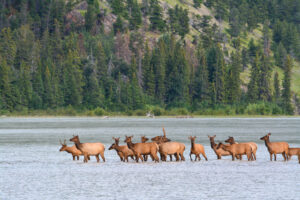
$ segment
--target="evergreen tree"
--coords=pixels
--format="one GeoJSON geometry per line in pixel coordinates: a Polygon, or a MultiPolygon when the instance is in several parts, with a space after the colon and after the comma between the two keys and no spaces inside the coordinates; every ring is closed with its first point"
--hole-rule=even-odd
{"type": "Polygon", "coordinates": [[[133,30],[139,28],[139,27],[142,23],[142,16],[139,4],[138,4],[137,0],[129,0],[127,1],[129,2],[133,1],[132,2],[130,5],[128,2],[128,10],[129,8],[130,17],[129,21],[130,23],[129,25],[131,30],[133,30]]]}
{"type": "Polygon", "coordinates": [[[151,8],[150,17],[151,27],[150,25],[151,30],[156,30],[163,31],[165,28],[165,23],[162,16],[162,9],[160,5],[159,4],[158,0],[151,0],[151,8]]]}
{"type": "Polygon", "coordinates": [[[274,92],[273,96],[276,103],[278,103],[280,98],[280,85],[278,76],[278,72],[277,71],[274,75],[274,92]]]}
{"type": "Polygon", "coordinates": [[[193,6],[196,8],[202,7],[201,6],[201,5],[203,2],[203,0],[193,0],[193,4],[194,2],[193,6]]]}
{"type": "Polygon", "coordinates": [[[277,51],[275,53],[274,58],[275,56],[275,61],[276,65],[283,69],[284,69],[285,60],[287,55],[287,54],[286,50],[281,42],[280,42],[277,48],[277,51]]]}
{"type": "Polygon", "coordinates": [[[293,65],[292,60],[290,56],[287,56],[285,64],[284,73],[284,79],[282,85],[283,89],[282,94],[282,105],[284,110],[286,114],[293,114],[293,108],[291,102],[292,93],[291,92],[291,70],[293,65]]]}
{"type": "Polygon", "coordinates": [[[10,69],[7,64],[5,59],[3,59],[0,57],[1,62],[0,65],[0,97],[2,101],[2,108],[10,110],[13,110],[15,100],[14,99],[12,93],[12,89],[10,79],[10,69]]]}
{"type": "Polygon", "coordinates": [[[248,85],[247,98],[248,101],[251,102],[256,102],[258,100],[259,96],[259,79],[260,67],[259,56],[257,53],[254,61],[252,65],[250,79],[250,81],[248,85]]]}
{"type": "Polygon", "coordinates": [[[22,61],[20,67],[20,76],[18,82],[18,88],[20,88],[20,97],[19,101],[22,106],[27,107],[30,105],[32,97],[32,89],[30,72],[30,68],[26,63],[22,61]]]}
{"type": "Polygon", "coordinates": [[[88,4],[87,11],[85,15],[85,26],[87,31],[91,31],[94,26],[95,26],[98,12],[99,7],[98,2],[97,0],[87,0],[88,4]]]}
{"type": "Polygon", "coordinates": [[[271,65],[269,57],[268,57],[263,54],[261,57],[261,62],[259,74],[259,99],[265,101],[270,101],[271,99],[270,79],[271,73],[271,65]]]}
{"type": "Polygon", "coordinates": [[[143,61],[143,77],[144,87],[143,87],[146,94],[152,97],[154,97],[155,93],[155,81],[153,65],[151,65],[151,57],[149,47],[147,42],[146,46],[145,53],[143,61]]]}
{"type": "Polygon", "coordinates": [[[116,34],[120,32],[120,33],[124,32],[123,22],[120,16],[118,16],[116,21],[113,25],[114,29],[114,33],[116,34]]]}
{"type": "Polygon", "coordinates": [[[47,108],[51,108],[53,105],[54,104],[53,89],[52,85],[53,85],[51,81],[52,78],[51,77],[50,71],[47,65],[44,72],[44,81],[43,86],[44,84],[44,93],[43,98],[44,96],[43,101],[44,103],[47,108]]]}

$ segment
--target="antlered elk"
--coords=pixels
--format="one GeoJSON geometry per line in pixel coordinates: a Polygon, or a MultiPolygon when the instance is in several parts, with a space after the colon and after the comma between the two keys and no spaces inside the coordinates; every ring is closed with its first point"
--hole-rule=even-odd
{"type": "Polygon", "coordinates": [[[75,145],[70,147],[66,145],[66,141],[65,139],[63,144],[60,140],[60,143],[62,146],[59,151],[66,151],[68,153],[72,154],[73,159],[74,161],[77,156],[77,160],[79,160],[79,156],[82,155],[83,155],[81,151],[77,149],[75,145]]]}
{"type": "MultiPolygon", "coordinates": [[[[256,154],[257,148],[257,144],[253,142],[245,142],[250,145],[252,149],[252,157],[255,161],[256,159],[256,154]]],[[[237,144],[234,139],[233,137],[230,137],[226,140],[224,141],[232,145],[233,144],[237,144]]],[[[242,144],[246,144],[244,143],[239,143],[242,144]]],[[[240,158],[242,159],[242,155],[240,158]]]]}
{"type": "Polygon", "coordinates": [[[250,161],[252,157],[252,149],[250,145],[245,143],[243,144],[234,144],[227,146],[221,143],[219,143],[217,147],[217,149],[223,148],[221,149],[228,151],[232,155],[232,159],[234,162],[236,155],[247,155],[248,161],[250,161]]]}
{"type": "Polygon", "coordinates": [[[276,162],[276,154],[282,154],[283,158],[284,156],[284,161],[288,160],[287,159],[288,154],[289,146],[287,142],[270,142],[269,137],[271,134],[272,133],[268,133],[268,134],[261,138],[259,139],[265,141],[265,144],[270,154],[270,159],[272,162],[272,156],[274,153],[274,159],[276,162]]]}
{"type": "Polygon", "coordinates": [[[300,148],[289,148],[288,151],[288,160],[290,160],[293,155],[297,155],[295,156],[300,155],[300,148]]]}
{"type": "Polygon", "coordinates": [[[195,161],[196,161],[198,157],[199,162],[201,160],[200,155],[201,153],[202,155],[206,160],[207,162],[207,159],[203,145],[199,144],[195,144],[195,142],[196,136],[192,137],[191,135],[189,138],[191,141],[191,146],[190,157],[190,158],[192,162],[192,157],[191,155],[194,154],[195,156],[195,161]]]}
{"type": "Polygon", "coordinates": [[[153,142],[151,143],[132,143],[132,137],[134,136],[125,136],[126,138],[124,142],[126,142],[128,147],[128,148],[132,150],[135,156],[137,162],[141,159],[143,163],[144,160],[142,155],[150,155],[153,159],[154,157],[155,162],[159,162],[158,155],[157,157],[158,146],[157,144],[153,142]]]}
{"type": "Polygon", "coordinates": [[[125,145],[119,146],[119,139],[121,138],[114,138],[113,136],[113,138],[115,141],[116,142],[112,144],[109,148],[109,150],[115,149],[121,160],[121,161],[125,162],[125,159],[128,163],[128,159],[129,155],[132,159],[134,159],[132,150],[131,150],[126,146],[128,145],[125,145]]]}
{"type": "Polygon", "coordinates": [[[208,135],[208,137],[210,140],[211,147],[214,151],[217,156],[217,159],[221,159],[222,156],[227,156],[231,155],[230,152],[226,151],[221,148],[217,149],[217,145],[218,146],[215,142],[214,139],[216,136],[217,135],[211,136],[208,135]]]}
{"type": "Polygon", "coordinates": [[[179,161],[179,155],[181,159],[183,161],[185,161],[184,155],[183,154],[185,149],[185,145],[183,143],[175,142],[167,142],[159,145],[159,152],[161,156],[161,160],[164,161],[166,161],[167,155],[176,155],[176,161],[179,161]]]}
{"type": "Polygon", "coordinates": [[[77,149],[78,149],[83,153],[84,157],[84,162],[88,162],[88,156],[95,156],[97,160],[97,162],[100,162],[99,156],[99,154],[104,162],[105,162],[104,152],[105,150],[105,146],[101,143],[80,143],[79,137],[78,136],[75,136],[69,140],[73,142],[74,142],[77,149]]]}

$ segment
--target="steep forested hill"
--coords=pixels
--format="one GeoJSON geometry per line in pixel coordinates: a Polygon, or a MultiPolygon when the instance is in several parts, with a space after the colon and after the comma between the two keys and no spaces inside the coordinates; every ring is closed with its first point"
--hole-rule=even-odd
{"type": "Polygon", "coordinates": [[[74,114],[78,112],[94,115],[101,115],[107,112],[117,112],[142,115],[151,110],[155,115],[170,114],[254,114],[298,114],[300,101],[300,0],[294,0],[169,0],[3,0],[0,6],[0,114],[19,113],[31,114],[38,110],[53,113],[74,114]]]}

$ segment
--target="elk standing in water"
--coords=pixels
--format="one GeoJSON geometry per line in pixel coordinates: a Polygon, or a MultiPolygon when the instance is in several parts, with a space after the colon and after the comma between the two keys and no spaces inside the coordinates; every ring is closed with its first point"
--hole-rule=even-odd
{"type": "Polygon", "coordinates": [[[217,149],[219,149],[221,148],[226,151],[230,152],[230,153],[232,156],[232,160],[234,161],[236,156],[239,155],[239,156],[247,154],[248,161],[250,161],[252,157],[252,148],[249,144],[245,143],[241,144],[233,144],[228,146],[221,143],[219,143],[217,147],[217,149]]]}
{"type": "MultiPolygon", "coordinates": [[[[164,143],[172,141],[170,139],[166,137],[166,132],[164,128],[163,127],[163,131],[164,135],[162,136],[158,136],[151,138],[152,141],[157,143],[159,146],[164,143]]],[[[159,155],[161,156],[161,160],[166,160],[166,158],[163,158],[163,155],[159,155]]],[[[172,155],[169,155],[170,159],[171,162],[172,160],[172,155]]],[[[176,157],[176,154],[174,154],[174,157],[176,157]]]]}
{"type": "Polygon", "coordinates": [[[270,154],[270,161],[272,161],[272,156],[274,153],[274,159],[276,162],[276,154],[282,154],[283,158],[284,156],[284,161],[288,160],[287,159],[288,154],[289,146],[287,142],[270,142],[269,137],[271,134],[272,133],[268,133],[268,134],[261,138],[259,139],[265,141],[265,144],[270,154]]]}
{"type": "Polygon", "coordinates": [[[121,161],[125,162],[125,159],[128,163],[128,159],[129,155],[132,159],[134,159],[132,150],[131,150],[126,146],[128,145],[125,145],[119,146],[119,139],[121,138],[114,138],[113,136],[113,138],[115,141],[116,142],[112,144],[109,148],[109,150],[115,149],[121,160],[121,161]]]}
{"type": "MultiPolygon", "coordinates": [[[[253,142],[247,142],[247,144],[249,144],[251,146],[252,150],[252,159],[256,160],[256,154],[257,148],[257,144],[253,142]]],[[[233,137],[229,137],[225,142],[226,142],[232,145],[233,144],[237,144],[234,139],[233,137]]],[[[241,154],[240,159],[242,159],[242,155],[241,154]]],[[[239,143],[242,144],[246,144],[244,143],[239,143]]]]}
{"type": "Polygon", "coordinates": [[[126,138],[124,142],[126,142],[128,147],[128,148],[132,150],[136,158],[136,162],[138,162],[140,158],[141,159],[143,163],[143,159],[144,160],[142,155],[150,155],[153,159],[154,157],[155,162],[159,162],[158,155],[157,157],[158,145],[155,143],[132,143],[132,137],[134,136],[128,136],[130,137],[125,136],[126,138]]]}
{"type": "Polygon", "coordinates": [[[88,157],[91,156],[91,155],[96,157],[98,163],[99,161],[100,163],[99,154],[104,162],[105,162],[104,152],[105,150],[105,146],[101,143],[80,143],[79,137],[78,136],[74,136],[74,137],[69,140],[73,142],[74,142],[77,149],[78,149],[83,153],[84,157],[84,162],[88,162],[88,157]]]}
{"type": "Polygon", "coordinates": [[[217,135],[211,136],[208,135],[208,137],[210,140],[211,147],[214,151],[217,156],[217,159],[221,159],[222,156],[227,156],[231,155],[230,152],[226,151],[221,148],[217,149],[217,145],[218,146],[215,142],[214,139],[216,136],[217,135]]]}
{"type": "Polygon", "coordinates": [[[191,141],[191,146],[190,157],[190,158],[192,162],[192,157],[191,155],[194,154],[195,156],[195,161],[196,161],[198,157],[199,162],[201,160],[200,155],[201,153],[206,160],[207,162],[207,159],[203,145],[199,144],[195,144],[195,142],[196,136],[192,137],[191,135],[189,138],[191,141]]]}
{"type": "MultiPolygon", "coordinates": [[[[67,151],[65,152],[73,154],[72,155],[74,161],[76,157],[78,161],[79,160],[79,156],[82,155],[83,155],[81,151],[77,149],[75,145],[71,147],[69,147],[66,145],[66,141],[65,139],[63,144],[60,140],[60,143],[62,146],[59,151],[61,152],[62,151],[67,151]]],[[[88,159],[90,159],[89,157],[88,159]]]]}
{"type": "Polygon", "coordinates": [[[300,148],[289,148],[288,153],[288,160],[290,160],[293,155],[300,155],[300,148]]]}
{"type": "MultiPolygon", "coordinates": [[[[185,161],[184,155],[183,154],[185,149],[185,145],[183,143],[175,142],[167,142],[159,145],[159,152],[161,156],[161,160],[164,161],[166,161],[167,155],[175,155],[176,157],[176,161],[179,161],[179,155],[181,159],[181,161],[185,161]]],[[[172,161],[171,157],[170,160],[171,161],[172,161]]]]}

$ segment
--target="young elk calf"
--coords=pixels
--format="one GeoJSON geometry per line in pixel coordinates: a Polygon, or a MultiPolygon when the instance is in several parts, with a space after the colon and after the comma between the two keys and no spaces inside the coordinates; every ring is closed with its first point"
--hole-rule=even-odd
{"type": "Polygon", "coordinates": [[[101,143],[80,143],[79,137],[78,136],[74,136],[74,137],[69,140],[73,142],[74,142],[77,149],[78,149],[83,153],[84,157],[84,162],[88,162],[88,157],[92,155],[96,157],[98,163],[99,161],[100,163],[99,154],[105,163],[104,150],[105,152],[105,146],[101,143]]]}
{"type": "Polygon", "coordinates": [[[155,162],[159,162],[158,155],[157,157],[158,146],[157,144],[153,142],[151,143],[132,143],[132,137],[134,136],[128,136],[130,137],[125,136],[126,138],[124,142],[126,142],[128,147],[128,148],[132,150],[135,156],[137,162],[141,159],[143,163],[144,160],[142,155],[150,155],[153,159],[154,157],[155,162]]]}
{"type": "Polygon", "coordinates": [[[194,154],[195,156],[195,161],[196,161],[198,157],[199,162],[201,160],[200,155],[201,153],[202,155],[206,160],[207,162],[207,159],[203,145],[199,144],[195,144],[195,142],[196,136],[192,137],[191,135],[190,137],[188,137],[191,141],[191,146],[190,157],[190,158],[192,162],[192,157],[191,155],[194,154]]]}
{"type": "Polygon", "coordinates": [[[119,139],[121,138],[114,138],[113,136],[113,138],[115,141],[116,142],[112,144],[109,148],[109,150],[115,149],[121,160],[121,161],[125,162],[125,159],[128,163],[128,158],[129,156],[134,160],[132,149],[131,151],[127,146],[128,145],[125,145],[119,146],[119,139]]]}
{"type": "Polygon", "coordinates": [[[232,155],[232,159],[234,162],[236,155],[247,155],[248,161],[250,161],[252,157],[252,149],[250,145],[245,143],[243,144],[234,144],[227,146],[221,143],[219,143],[217,147],[217,149],[223,148],[221,149],[228,151],[232,155]]]}
{"type": "Polygon", "coordinates": [[[272,133],[268,133],[268,134],[261,138],[259,139],[265,141],[265,144],[270,154],[270,159],[272,162],[272,156],[274,153],[274,159],[276,162],[276,154],[282,154],[283,158],[284,156],[284,161],[288,160],[287,159],[289,148],[289,146],[287,142],[270,142],[269,138],[271,134],[272,133]]]}
{"type": "MultiPolygon", "coordinates": [[[[296,156],[300,155],[300,148],[289,148],[288,151],[288,157],[287,155],[288,159],[289,161],[293,155],[297,155],[296,156]]],[[[300,160],[299,161],[300,163],[300,160]]]]}
{"type": "MultiPolygon", "coordinates": [[[[249,144],[251,146],[252,150],[252,159],[256,160],[256,154],[257,148],[257,144],[253,142],[249,142],[245,143],[239,143],[242,144],[249,144]]],[[[237,143],[236,143],[233,137],[230,137],[226,140],[224,141],[232,145],[233,144],[239,144],[237,143]]],[[[240,159],[242,159],[242,155],[241,154],[240,159]]]]}
{"type": "Polygon", "coordinates": [[[81,151],[77,149],[75,145],[71,147],[70,147],[66,145],[66,141],[65,139],[63,144],[60,140],[60,144],[62,145],[59,151],[61,152],[62,151],[66,151],[68,153],[72,154],[73,159],[74,161],[77,156],[77,160],[79,160],[79,156],[82,155],[83,155],[81,151]]]}

